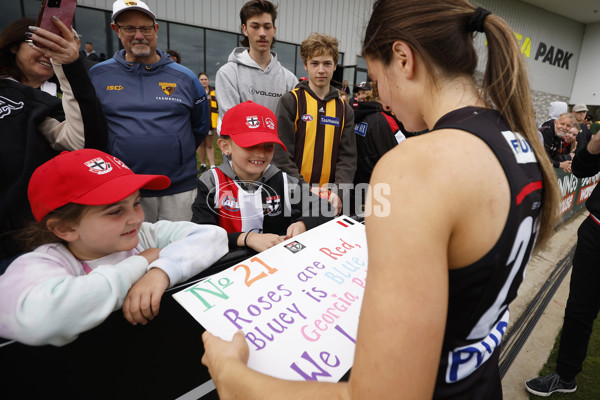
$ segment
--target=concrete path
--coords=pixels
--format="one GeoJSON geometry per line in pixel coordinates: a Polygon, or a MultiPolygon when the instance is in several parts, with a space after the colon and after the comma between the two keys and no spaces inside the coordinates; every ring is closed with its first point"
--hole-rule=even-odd
{"type": "MultiPolygon", "coordinates": [[[[526,380],[536,377],[546,361],[554,345],[555,340],[562,326],[564,312],[569,290],[570,275],[569,271],[524,345],[508,370],[502,381],[504,400],[528,400],[529,398],[524,386],[526,380]]],[[[525,279],[520,287],[519,294],[510,306],[512,324],[518,319],[544,283],[558,263],[566,256],[576,243],[578,227],[588,215],[587,211],[582,211],[560,226],[544,248],[536,252],[528,265],[525,279]]]]}

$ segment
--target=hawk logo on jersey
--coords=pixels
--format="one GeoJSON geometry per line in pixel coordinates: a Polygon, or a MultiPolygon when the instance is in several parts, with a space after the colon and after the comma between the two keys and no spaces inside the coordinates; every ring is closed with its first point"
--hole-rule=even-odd
{"type": "Polygon", "coordinates": [[[303,116],[302,114],[301,120],[305,122],[309,122],[313,120],[313,116],[309,114],[304,114],[303,116]]]}
{"type": "Polygon", "coordinates": [[[23,102],[16,102],[7,98],[3,96],[0,96],[0,119],[2,119],[6,116],[11,114],[13,110],[18,110],[23,108],[24,104],[23,102]]]}
{"type": "Polygon", "coordinates": [[[267,196],[265,200],[266,204],[265,207],[265,211],[268,216],[276,216],[280,214],[281,212],[281,199],[279,195],[275,195],[277,196],[267,196]]]}
{"type": "Polygon", "coordinates": [[[177,83],[159,82],[159,86],[160,86],[162,91],[169,96],[171,96],[174,92],[177,85],[175,84],[177,83]]]}
{"type": "Polygon", "coordinates": [[[255,129],[259,127],[260,126],[260,122],[257,116],[246,116],[246,125],[251,129],[255,129]]]}
{"type": "Polygon", "coordinates": [[[108,173],[112,171],[112,165],[109,163],[103,160],[103,159],[99,157],[88,161],[83,164],[89,167],[89,171],[96,174],[101,175],[108,173]]]}

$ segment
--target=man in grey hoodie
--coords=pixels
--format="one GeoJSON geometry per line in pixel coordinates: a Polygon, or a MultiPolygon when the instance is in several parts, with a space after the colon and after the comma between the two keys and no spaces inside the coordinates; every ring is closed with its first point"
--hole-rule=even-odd
{"type": "Polygon", "coordinates": [[[220,131],[220,123],[225,112],[232,107],[248,100],[262,105],[275,112],[280,98],[295,87],[298,81],[294,74],[282,66],[277,59],[276,53],[271,50],[275,41],[276,32],[275,21],[277,14],[277,7],[268,0],[250,0],[240,10],[241,28],[245,37],[241,43],[244,47],[235,48],[230,55],[227,63],[218,70],[215,83],[215,89],[219,111],[218,131],[220,131]]]}

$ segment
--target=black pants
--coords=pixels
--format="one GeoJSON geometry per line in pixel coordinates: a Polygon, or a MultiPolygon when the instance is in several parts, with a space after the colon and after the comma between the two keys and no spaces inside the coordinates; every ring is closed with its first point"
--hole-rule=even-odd
{"type": "Polygon", "coordinates": [[[594,321],[600,309],[600,224],[588,216],[578,229],[578,239],[573,261],[573,268],[571,278],[569,295],[566,308],[557,362],[557,372],[563,380],[572,380],[582,369],[582,365],[585,359],[594,321]]]}

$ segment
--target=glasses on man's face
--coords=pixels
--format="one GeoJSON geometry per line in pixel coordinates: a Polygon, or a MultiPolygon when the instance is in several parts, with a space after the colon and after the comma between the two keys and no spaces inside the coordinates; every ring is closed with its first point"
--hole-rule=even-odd
{"type": "Polygon", "coordinates": [[[121,26],[117,24],[117,27],[125,34],[129,36],[131,36],[135,35],[136,31],[139,30],[145,36],[152,36],[155,32],[155,26],[153,25],[136,27],[132,26],[121,26]]]}

